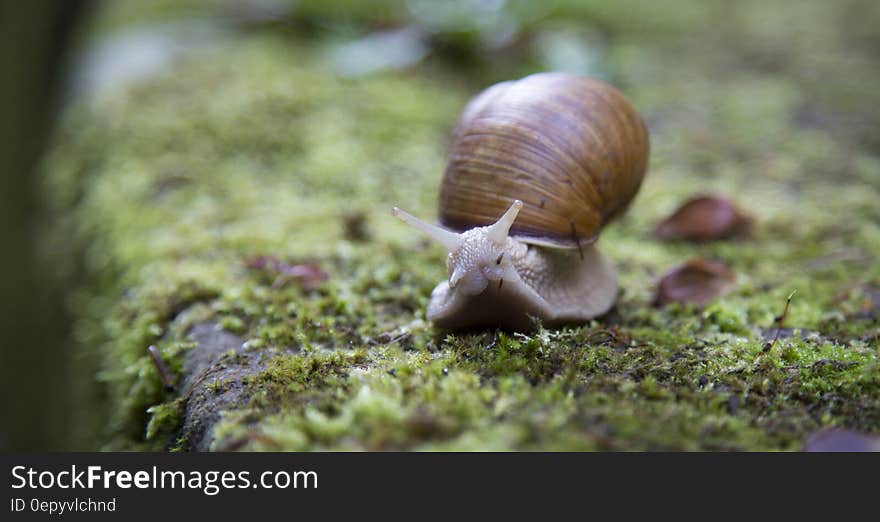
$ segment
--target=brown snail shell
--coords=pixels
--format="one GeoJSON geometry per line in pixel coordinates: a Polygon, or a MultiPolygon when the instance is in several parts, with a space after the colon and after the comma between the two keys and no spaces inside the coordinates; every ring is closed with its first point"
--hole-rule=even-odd
{"type": "Polygon", "coordinates": [[[511,236],[527,243],[570,248],[593,242],[605,224],[624,211],[637,192],[644,176],[649,154],[648,134],[642,119],[624,96],[613,87],[599,80],[562,73],[538,73],[519,80],[499,83],[485,90],[468,104],[453,132],[440,194],[440,223],[450,229],[460,231],[491,224],[517,199],[525,203],[510,232],[511,236]]]}

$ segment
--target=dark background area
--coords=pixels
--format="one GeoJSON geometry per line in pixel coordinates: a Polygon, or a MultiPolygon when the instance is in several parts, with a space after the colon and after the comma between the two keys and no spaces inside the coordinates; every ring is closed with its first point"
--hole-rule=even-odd
{"type": "MultiPolygon", "coordinates": [[[[0,235],[3,239],[3,254],[0,259],[0,393],[3,397],[0,407],[0,448],[19,450],[67,449],[70,442],[67,432],[74,395],[70,393],[70,365],[74,360],[69,340],[70,324],[64,301],[66,290],[62,281],[53,280],[54,270],[47,269],[44,257],[38,254],[47,246],[41,244],[41,227],[45,226],[45,211],[37,168],[59,109],[61,92],[76,35],[92,6],[92,2],[75,0],[59,2],[50,0],[27,2],[4,0],[0,6],[0,106],[0,165],[0,235]]],[[[63,257],[64,249],[51,262],[76,266],[78,260],[63,257]]]]}

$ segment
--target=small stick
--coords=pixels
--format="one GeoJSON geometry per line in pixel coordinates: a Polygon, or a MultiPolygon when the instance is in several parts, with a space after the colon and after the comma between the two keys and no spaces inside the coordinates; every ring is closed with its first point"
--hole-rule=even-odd
{"type": "Polygon", "coordinates": [[[774,337],[772,341],[766,343],[763,349],[762,353],[769,352],[775,345],[778,339],[785,320],[788,312],[791,301],[797,291],[796,289],[788,296],[784,310],[781,316],[776,317],[777,329],[774,337]]]}
{"type": "Polygon", "coordinates": [[[161,381],[163,384],[166,391],[174,391],[175,387],[172,379],[158,349],[153,345],[149,345],[148,351],[156,368],[161,381]]]}

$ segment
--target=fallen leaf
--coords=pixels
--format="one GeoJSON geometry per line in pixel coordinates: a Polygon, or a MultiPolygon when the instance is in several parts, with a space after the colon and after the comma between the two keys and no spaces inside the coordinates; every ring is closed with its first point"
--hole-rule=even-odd
{"type": "Polygon", "coordinates": [[[736,280],[735,274],[729,267],[717,261],[696,258],[689,260],[669,270],[659,281],[655,298],[655,304],[664,305],[672,302],[689,303],[704,305],[716,298],[729,292],[734,288],[736,280]]]}
{"type": "Polygon", "coordinates": [[[291,279],[295,281],[302,287],[306,289],[314,289],[329,278],[328,274],[317,264],[313,263],[291,264],[272,256],[257,256],[247,259],[245,263],[248,268],[256,270],[261,270],[276,274],[281,278],[277,282],[284,279],[291,279]]]}
{"type": "Polygon", "coordinates": [[[679,239],[693,241],[707,241],[725,238],[746,236],[751,230],[753,219],[742,211],[732,201],[720,196],[706,195],[695,197],[687,201],[655,228],[655,234],[658,238],[666,240],[673,239],[679,239]]]}
{"type": "Polygon", "coordinates": [[[809,452],[876,452],[880,451],[880,437],[867,435],[856,431],[834,428],[830,428],[811,433],[805,442],[803,450],[809,452]]]}

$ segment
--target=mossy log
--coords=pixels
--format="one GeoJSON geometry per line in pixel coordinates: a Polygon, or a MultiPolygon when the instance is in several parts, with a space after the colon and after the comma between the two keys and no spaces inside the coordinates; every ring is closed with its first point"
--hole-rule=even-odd
{"type": "MultiPolygon", "coordinates": [[[[613,312],[588,324],[516,334],[490,330],[465,333],[440,332],[423,320],[429,290],[444,276],[444,253],[392,219],[389,209],[397,204],[423,216],[434,216],[447,136],[467,98],[489,82],[467,79],[467,69],[440,60],[412,69],[341,80],[312,45],[271,31],[242,32],[180,60],[166,72],[133,87],[69,107],[46,168],[53,202],[65,217],[65,239],[83,245],[90,277],[72,300],[81,350],[97,350],[102,363],[98,376],[107,396],[105,447],[116,449],[588,450],[599,449],[794,450],[815,430],[837,425],[875,435],[880,427],[880,159],[864,129],[880,124],[880,118],[849,109],[879,105],[877,91],[835,91],[812,77],[880,79],[867,49],[817,28],[846,20],[823,15],[823,2],[815,2],[805,19],[834,59],[819,61],[799,47],[750,47],[762,27],[727,19],[726,32],[698,33],[691,16],[716,16],[696,8],[644,32],[628,32],[625,12],[596,14],[615,38],[604,59],[608,72],[644,115],[653,135],[649,173],[627,216],[604,230],[600,246],[619,266],[621,293],[613,312]],[[706,191],[731,197],[755,219],[751,236],[697,244],[660,241],[650,231],[686,198],[706,191]],[[737,274],[735,289],[705,306],[652,304],[658,276],[692,256],[720,260],[737,274]],[[176,382],[165,387],[146,349],[155,345],[176,382]],[[788,296],[796,289],[781,335],[771,350],[764,350],[788,296]],[[310,265],[327,274],[327,279],[296,276],[284,267],[310,265]],[[701,45],[682,48],[682,41],[703,36],[701,45]]],[[[780,31],[779,41],[798,41],[804,29],[788,23],[788,9],[738,5],[740,15],[754,14],[780,31]]],[[[522,70],[494,70],[501,80],[522,70]]]]}

